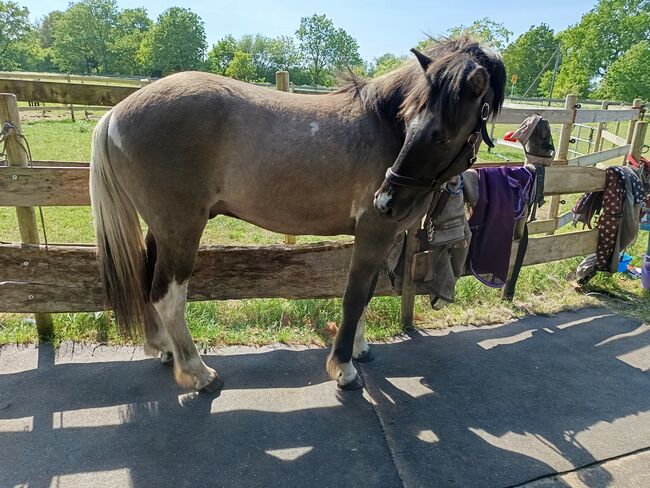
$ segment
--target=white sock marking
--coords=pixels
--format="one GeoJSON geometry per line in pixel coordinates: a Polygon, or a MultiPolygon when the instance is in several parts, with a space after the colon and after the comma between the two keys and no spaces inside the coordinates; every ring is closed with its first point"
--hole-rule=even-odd
{"type": "Polygon", "coordinates": [[[363,311],[361,316],[358,322],[355,335],[353,349],[353,357],[357,358],[369,350],[369,346],[366,341],[364,333],[365,327],[365,317],[367,306],[363,311]]]}

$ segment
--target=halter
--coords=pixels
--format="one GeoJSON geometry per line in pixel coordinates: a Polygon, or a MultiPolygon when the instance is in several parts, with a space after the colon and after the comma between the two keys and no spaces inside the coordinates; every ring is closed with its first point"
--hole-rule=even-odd
{"type": "Polygon", "coordinates": [[[391,184],[404,187],[423,189],[435,189],[450,178],[461,173],[473,165],[477,158],[476,147],[480,137],[491,148],[495,147],[489,136],[486,125],[490,112],[490,106],[486,101],[482,105],[476,125],[463,147],[441,175],[432,179],[412,177],[397,174],[390,166],[387,170],[385,176],[386,181],[391,184]]]}

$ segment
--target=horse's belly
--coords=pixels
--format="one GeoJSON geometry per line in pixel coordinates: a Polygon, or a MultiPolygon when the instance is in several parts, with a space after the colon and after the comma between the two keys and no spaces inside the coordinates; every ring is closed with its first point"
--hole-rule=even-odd
{"type": "Polygon", "coordinates": [[[356,220],[351,209],[351,205],[345,206],[320,205],[303,200],[300,194],[289,198],[290,201],[270,201],[258,200],[238,203],[232,201],[227,204],[217,204],[211,213],[215,215],[220,213],[232,216],[268,230],[279,233],[295,235],[321,235],[325,236],[345,234],[354,235],[356,220]]]}

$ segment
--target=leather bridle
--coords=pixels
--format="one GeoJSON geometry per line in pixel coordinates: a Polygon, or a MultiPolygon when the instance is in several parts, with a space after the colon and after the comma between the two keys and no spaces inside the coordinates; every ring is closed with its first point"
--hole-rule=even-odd
{"type": "Polygon", "coordinates": [[[440,175],[432,179],[413,177],[397,174],[391,166],[386,170],[385,180],[392,185],[416,189],[422,189],[435,190],[452,177],[461,173],[473,165],[477,158],[477,145],[480,136],[490,149],[495,147],[488,134],[486,124],[490,114],[490,103],[484,102],[481,107],[476,125],[466,142],[457,155],[440,175]]]}

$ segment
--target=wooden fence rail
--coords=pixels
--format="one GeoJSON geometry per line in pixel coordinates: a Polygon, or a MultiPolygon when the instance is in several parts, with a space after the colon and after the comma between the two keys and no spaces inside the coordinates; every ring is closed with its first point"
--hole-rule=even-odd
{"type": "MultiPolygon", "coordinates": [[[[90,206],[88,181],[89,173],[89,167],[43,167],[39,166],[29,167],[16,167],[0,166],[0,206],[90,206]]],[[[605,178],[602,170],[593,167],[577,168],[569,166],[553,166],[546,169],[545,194],[554,195],[592,191],[603,187],[605,178]]]]}
{"type": "MultiPolygon", "coordinates": [[[[189,300],[261,298],[321,298],[340,297],[344,290],[353,243],[324,243],[293,246],[236,247],[208,246],[200,249],[189,291],[189,300]]],[[[605,172],[593,165],[639,149],[646,125],[640,129],[631,146],[632,130],[626,139],[603,130],[607,121],[637,121],[643,114],[638,102],[633,109],[609,110],[584,110],[576,108],[576,96],[569,96],[564,108],[504,108],[496,123],[517,124],[535,112],[554,123],[563,125],[558,162],[546,170],[545,193],[552,197],[555,206],[547,217],[530,224],[530,234],[551,233],[570,220],[570,213],[558,217],[560,195],[602,190],[605,183],[605,172]],[[617,143],[618,147],[571,159],[567,158],[572,126],[579,121],[599,124],[601,139],[617,143]]],[[[49,247],[1,244],[0,252],[0,312],[55,312],[96,311],[105,309],[94,247],[53,245],[49,247]]],[[[43,206],[89,206],[88,183],[89,166],[86,162],[35,161],[32,167],[0,166],[0,206],[24,207],[43,206]]],[[[111,106],[139,88],[23,80],[0,80],[0,89],[17,92],[20,99],[65,103],[111,106]]],[[[531,237],[524,265],[533,265],[588,254],[596,250],[597,230],[589,230],[542,237],[531,237]]],[[[377,295],[402,294],[402,321],[408,326],[412,320],[413,296],[424,291],[416,282],[422,271],[422,256],[411,249],[409,262],[399,290],[393,290],[386,278],[382,277],[377,288],[377,295]]],[[[277,88],[286,90],[287,80],[282,79],[277,88]]],[[[513,260],[519,243],[514,241],[512,256],[513,260]]]]}

